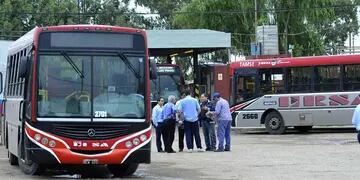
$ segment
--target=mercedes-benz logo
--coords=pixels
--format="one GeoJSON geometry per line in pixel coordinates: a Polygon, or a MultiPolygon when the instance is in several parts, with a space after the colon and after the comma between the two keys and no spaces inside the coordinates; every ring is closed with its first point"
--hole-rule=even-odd
{"type": "Polygon", "coordinates": [[[91,128],[92,129],[88,129],[88,136],[90,137],[94,137],[96,133],[96,131],[95,130],[91,128]]]}

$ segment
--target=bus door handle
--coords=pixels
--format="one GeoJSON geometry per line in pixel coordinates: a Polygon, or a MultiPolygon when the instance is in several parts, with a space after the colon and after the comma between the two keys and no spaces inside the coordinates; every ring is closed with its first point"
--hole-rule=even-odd
{"type": "Polygon", "coordinates": [[[22,114],[23,116],[23,108],[24,100],[21,100],[19,106],[19,121],[22,121],[23,119],[22,114]]]}

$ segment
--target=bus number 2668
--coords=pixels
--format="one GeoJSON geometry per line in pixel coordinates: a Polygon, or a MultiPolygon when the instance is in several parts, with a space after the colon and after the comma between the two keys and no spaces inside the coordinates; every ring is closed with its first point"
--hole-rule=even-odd
{"type": "Polygon", "coordinates": [[[258,114],[241,114],[243,115],[243,119],[258,119],[258,114]]]}

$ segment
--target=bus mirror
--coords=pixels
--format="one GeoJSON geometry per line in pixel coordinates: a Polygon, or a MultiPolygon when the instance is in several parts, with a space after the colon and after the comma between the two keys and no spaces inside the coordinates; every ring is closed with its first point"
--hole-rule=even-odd
{"type": "Polygon", "coordinates": [[[25,78],[28,74],[28,62],[30,61],[30,57],[28,56],[23,56],[20,58],[19,69],[19,77],[21,78],[25,78]]]}
{"type": "MultiPolygon", "coordinates": [[[[0,74],[0,95],[3,91],[3,76],[1,71],[0,74]]],[[[1,113],[1,112],[0,111],[0,113],[1,113]]]]}
{"type": "Polygon", "coordinates": [[[151,80],[156,79],[157,79],[157,69],[155,61],[151,60],[150,61],[150,78],[151,80]]]}

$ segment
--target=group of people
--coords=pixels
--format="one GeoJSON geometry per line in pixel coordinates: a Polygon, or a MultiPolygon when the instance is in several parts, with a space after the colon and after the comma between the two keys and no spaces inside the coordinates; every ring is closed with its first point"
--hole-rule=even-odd
{"type": "Polygon", "coordinates": [[[199,101],[191,96],[191,90],[186,90],[181,96],[181,97],[178,101],[175,96],[171,95],[168,98],[168,102],[164,104],[164,98],[159,98],[156,105],[152,111],[152,121],[156,131],[156,141],[157,151],[160,152],[174,153],[176,152],[172,147],[174,140],[176,126],[178,127],[179,151],[180,152],[184,150],[184,135],[186,140],[186,145],[189,152],[194,152],[194,140],[198,152],[209,151],[213,151],[217,152],[230,151],[230,134],[231,120],[232,120],[230,112],[229,104],[226,100],[222,98],[220,93],[214,93],[212,97],[214,101],[209,100],[209,96],[205,94],[202,94],[199,101]],[[206,147],[206,150],[202,146],[200,135],[200,125],[203,130],[206,147]],[[216,143],[215,124],[217,124],[217,136],[218,144],[216,143]],[[164,145],[164,150],[162,146],[161,138],[164,145]],[[224,139],[225,141],[225,147],[224,144],[224,139]]]}

